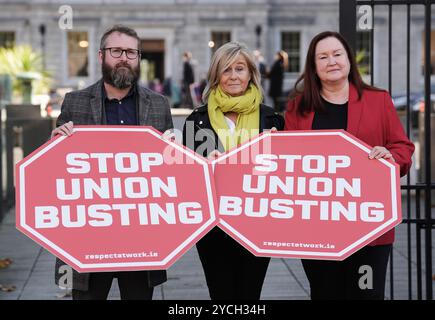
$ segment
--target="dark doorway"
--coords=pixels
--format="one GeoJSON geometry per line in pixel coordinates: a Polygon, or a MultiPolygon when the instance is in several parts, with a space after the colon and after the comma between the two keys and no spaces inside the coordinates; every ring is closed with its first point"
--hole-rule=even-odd
{"type": "Polygon", "coordinates": [[[159,79],[162,83],[164,79],[164,59],[165,51],[164,40],[156,39],[151,40],[141,40],[141,48],[142,52],[141,59],[141,79],[147,83],[151,82],[155,79],[159,79]]]}

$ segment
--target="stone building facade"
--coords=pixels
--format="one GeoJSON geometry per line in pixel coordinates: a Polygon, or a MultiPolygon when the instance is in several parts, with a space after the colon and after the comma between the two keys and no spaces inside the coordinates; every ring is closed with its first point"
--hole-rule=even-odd
{"type": "MultiPolygon", "coordinates": [[[[275,53],[282,48],[289,53],[291,69],[286,75],[285,89],[289,88],[303,69],[305,56],[311,37],[324,30],[339,30],[339,0],[149,0],[42,0],[26,1],[0,0],[0,47],[10,38],[17,44],[31,44],[34,49],[43,53],[46,67],[54,76],[54,86],[76,88],[88,85],[99,79],[101,74],[97,56],[101,36],[105,30],[115,24],[124,24],[134,28],[142,39],[142,53],[144,79],[150,81],[155,78],[162,80],[170,77],[175,81],[180,81],[182,73],[182,54],[186,51],[192,51],[196,80],[204,78],[214,49],[228,40],[236,40],[246,43],[250,49],[261,49],[268,67],[272,64],[275,53]],[[69,13],[72,18],[72,25],[66,24],[69,13]]],[[[388,89],[388,11],[381,8],[376,10],[375,19],[374,57],[370,57],[370,43],[369,32],[362,32],[358,37],[359,49],[365,49],[365,62],[374,59],[374,84],[388,89]]],[[[406,24],[405,7],[394,9],[393,15],[392,66],[392,93],[400,93],[406,90],[406,65],[406,24]]],[[[413,6],[411,21],[411,54],[410,59],[411,91],[421,91],[423,87],[422,65],[424,20],[423,9],[413,6]]],[[[435,62],[435,44],[432,40],[433,59],[435,62]]]]}

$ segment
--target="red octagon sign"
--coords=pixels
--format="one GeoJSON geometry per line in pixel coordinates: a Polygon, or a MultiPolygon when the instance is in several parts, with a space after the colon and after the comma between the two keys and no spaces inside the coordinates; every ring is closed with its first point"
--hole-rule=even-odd
{"type": "Polygon", "coordinates": [[[394,227],[401,222],[400,178],[398,165],[385,160],[369,160],[368,155],[371,148],[346,132],[325,130],[326,131],[304,131],[265,133],[238,148],[227,153],[213,162],[220,217],[220,227],[255,255],[277,257],[334,260],[342,260],[394,227]]]}
{"type": "Polygon", "coordinates": [[[211,166],[207,161],[190,150],[161,138],[161,134],[149,127],[91,126],[83,127],[77,126],[73,135],[69,137],[58,137],[48,142],[16,165],[17,228],[45,248],[80,272],[85,272],[167,269],[216,224],[215,211],[214,184],[211,173],[211,166]]]}

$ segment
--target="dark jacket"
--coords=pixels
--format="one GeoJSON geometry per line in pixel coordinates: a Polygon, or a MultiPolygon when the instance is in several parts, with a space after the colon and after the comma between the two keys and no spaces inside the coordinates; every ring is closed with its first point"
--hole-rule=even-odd
{"type": "MultiPolygon", "coordinates": [[[[69,121],[73,121],[74,125],[99,125],[104,124],[102,100],[102,88],[103,82],[101,80],[85,89],[66,94],[65,98],[62,105],[61,112],[55,125],[60,126],[69,121]]],[[[173,124],[169,104],[166,98],[143,87],[139,86],[137,88],[138,97],[137,112],[139,126],[144,125],[152,126],[159,131],[163,132],[169,129],[173,128],[173,124]]],[[[89,282],[89,273],[79,273],[74,270],[72,288],[83,291],[87,291],[89,282]]],[[[148,271],[148,286],[152,287],[161,284],[167,280],[166,271],[148,271]]],[[[66,264],[61,260],[56,258],[55,279],[55,283],[59,285],[59,280],[63,276],[62,267],[66,264]]]]}
{"type": "MultiPolygon", "coordinates": [[[[208,114],[207,105],[204,105],[194,110],[187,118],[183,128],[183,144],[201,155],[205,157],[212,151],[217,149],[221,152],[225,152],[223,145],[218,138],[217,134],[212,128],[208,114]],[[204,141],[212,141],[212,147],[204,147],[204,141]],[[202,134],[197,134],[199,130],[204,130],[202,134]]],[[[282,116],[269,107],[261,103],[260,108],[260,123],[259,125],[260,133],[264,130],[274,127],[278,130],[283,130],[284,126],[284,120],[282,116]]]]}
{"type": "Polygon", "coordinates": [[[283,93],[284,70],[283,64],[281,60],[276,60],[273,64],[270,71],[269,76],[270,83],[269,84],[269,93],[268,93],[270,97],[281,97],[283,93]]]}
{"type": "Polygon", "coordinates": [[[185,61],[183,65],[183,80],[184,84],[188,84],[189,85],[193,83],[194,83],[194,75],[193,68],[190,62],[189,61],[185,61]]]}
{"type": "MultiPolygon", "coordinates": [[[[75,125],[101,125],[105,123],[105,119],[103,118],[102,91],[103,81],[101,80],[90,86],[81,90],[71,92],[66,94],[61,109],[61,113],[56,122],[56,126],[60,126],[72,120],[75,125]]],[[[169,103],[166,97],[141,86],[137,86],[138,101],[137,110],[138,124],[142,126],[152,126],[159,131],[163,132],[169,129],[173,128],[172,118],[169,103]]]]}

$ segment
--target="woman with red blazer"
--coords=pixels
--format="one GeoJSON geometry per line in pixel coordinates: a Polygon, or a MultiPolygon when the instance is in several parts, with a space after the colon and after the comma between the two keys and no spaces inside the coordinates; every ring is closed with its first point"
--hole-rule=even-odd
{"type": "MultiPolygon", "coordinates": [[[[369,159],[389,159],[396,162],[400,167],[401,176],[406,175],[411,165],[411,159],[414,149],[413,143],[407,138],[388,92],[365,84],[358,71],[354,55],[344,38],[339,33],[327,31],[321,33],[314,37],[309,46],[304,73],[300,76],[295,85],[294,93],[288,105],[285,117],[285,130],[343,129],[365,142],[373,147],[369,155],[369,159]]],[[[385,280],[388,261],[394,239],[394,230],[391,230],[343,261],[301,260],[310,284],[312,299],[384,299],[385,280]],[[361,267],[371,272],[372,280],[361,286],[361,267]]]]}

